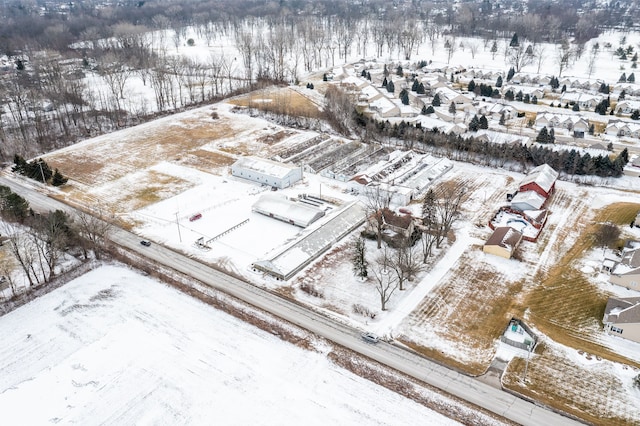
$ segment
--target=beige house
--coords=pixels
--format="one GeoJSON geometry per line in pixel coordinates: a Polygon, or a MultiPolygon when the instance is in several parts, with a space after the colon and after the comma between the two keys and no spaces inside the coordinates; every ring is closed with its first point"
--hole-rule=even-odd
{"type": "Polygon", "coordinates": [[[604,326],[606,334],[615,335],[640,343],[640,297],[622,298],[610,297],[607,302],[603,319],[604,326]]]}
{"type": "Polygon", "coordinates": [[[621,259],[611,270],[609,282],[632,290],[640,291],[640,242],[634,241],[629,241],[623,250],[621,259]]]}
{"type": "Polygon", "coordinates": [[[483,251],[486,253],[491,254],[509,259],[512,257],[515,251],[523,239],[523,235],[521,232],[517,231],[510,227],[497,227],[494,231],[483,247],[483,251]]]}

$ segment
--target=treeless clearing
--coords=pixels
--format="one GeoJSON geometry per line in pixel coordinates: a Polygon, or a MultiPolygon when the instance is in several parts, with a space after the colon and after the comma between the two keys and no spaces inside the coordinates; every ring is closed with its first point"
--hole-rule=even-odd
{"type": "Polygon", "coordinates": [[[322,113],[318,106],[311,100],[288,87],[272,89],[273,88],[252,92],[229,101],[231,103],[240,106],[248,107],[279,114],[312,118],[321,118],[322,113]]]}
{"type": "MultiPolygon", "coordinates": [[[[636,425],[640,414],[640,410],[630,397],[625,385],[616,374],[611,374],[615,366],[593,354],[581,353],[582,360],[576,362],[569,358],[563,352],[541,343],[532,355],[527,366],[526,383],[523,382],[526,359],[516,358],[509,363],[502,380],[504,386],[517,392],[535,399],[547,405],[557,407],[568,413],[573,414],[591,423],[599,425],[636,425]],[[588,374],[585,374],[585,368],[588,364],[588,374]],[[611,413],[625,413],[616,416],[611,413]]],[[[635,376],[632,367],[622,367],[635,376]]]]}

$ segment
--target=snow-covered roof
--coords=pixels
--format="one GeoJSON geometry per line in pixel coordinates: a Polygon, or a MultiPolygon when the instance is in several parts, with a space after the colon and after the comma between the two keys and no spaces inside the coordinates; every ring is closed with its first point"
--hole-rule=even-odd
{"type": "Polygon", "coordinates": [[[555,182],[559,175],[553,168],[546,164],[543,164],[533,169],[520,183],[520,188],[530,183],[535,183],[544,191],[548,193],[553,186],[555,182]]]}
{"type": "Polygon", "coordinates": [[[285,164],[270,160],[251,156],[239,158],[231,167],[237,168],[239,167],[250,170],[278,178],[284,178],[293,170],[297,168],[297,166],[285,164]]]}
{"type": "MultiPolygon", "coordinates": [[[[513,207],[524,206],[524,205],[529,206],[534,210],[538,210],[545,204],[546,199],[542,196],[533,190],[527,191],[519,192],[512,198],[511,202],[513,207]]],[[[529,210],[526,208],[522,209],[517,210],[529,210]]]]}
{"type": "Polygon", "coordinates": [[[298,226],[306,227],[320,218],[324,215],[324,211],[311,205],[305,204],[301,201],[292,200],[285,196],[268,193],[263,195],[252,205],[252,210],[268,216],[276,217],[277,219],[292,223],[298,226]]]}
{"type": "Polygon", "coordinates": [[[493,233],[484,245],[492,245],[499,246],[512,251],[515,250],[522,239],[523,235],[522,233],[512,228],[507,226],[508,227],[499,227],[495,229],[493,233]]]}

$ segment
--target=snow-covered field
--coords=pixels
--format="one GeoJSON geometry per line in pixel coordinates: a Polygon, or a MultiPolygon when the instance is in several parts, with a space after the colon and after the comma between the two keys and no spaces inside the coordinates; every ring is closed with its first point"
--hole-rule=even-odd
{"type": "Polygon", "coordinates": [[[438,425],[458,424],[414,402],[338,367],[329,360],[321,343],[317,342],[315,351],[304,350],[123,266],[103,266],[1,318],[0,327],[3,342],[0,348],[0,410],[4,425],[66,424],[223,424],[227,425],[372,424],[401,424],[424,423],[438,425]]]}

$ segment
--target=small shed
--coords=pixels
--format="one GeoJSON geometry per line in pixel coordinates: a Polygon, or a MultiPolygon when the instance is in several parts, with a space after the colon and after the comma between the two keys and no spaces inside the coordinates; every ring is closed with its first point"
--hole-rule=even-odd
{"type": "Polygon", "coordinates": [[[483,247],[483,252],[510,259],[521,242],[523,238],[523,234],[510,227],[497,227],[494,231],[483,247]]]}
{"type": "Polygon", "coordinates": [[[233,176],[249,180],[281,189],[287,188],[302,179],[303,175],[302,168],[274,161],[251,156],[246,157],[242,157],[235,162],[231,167],[231,172],[233,176]]]}

